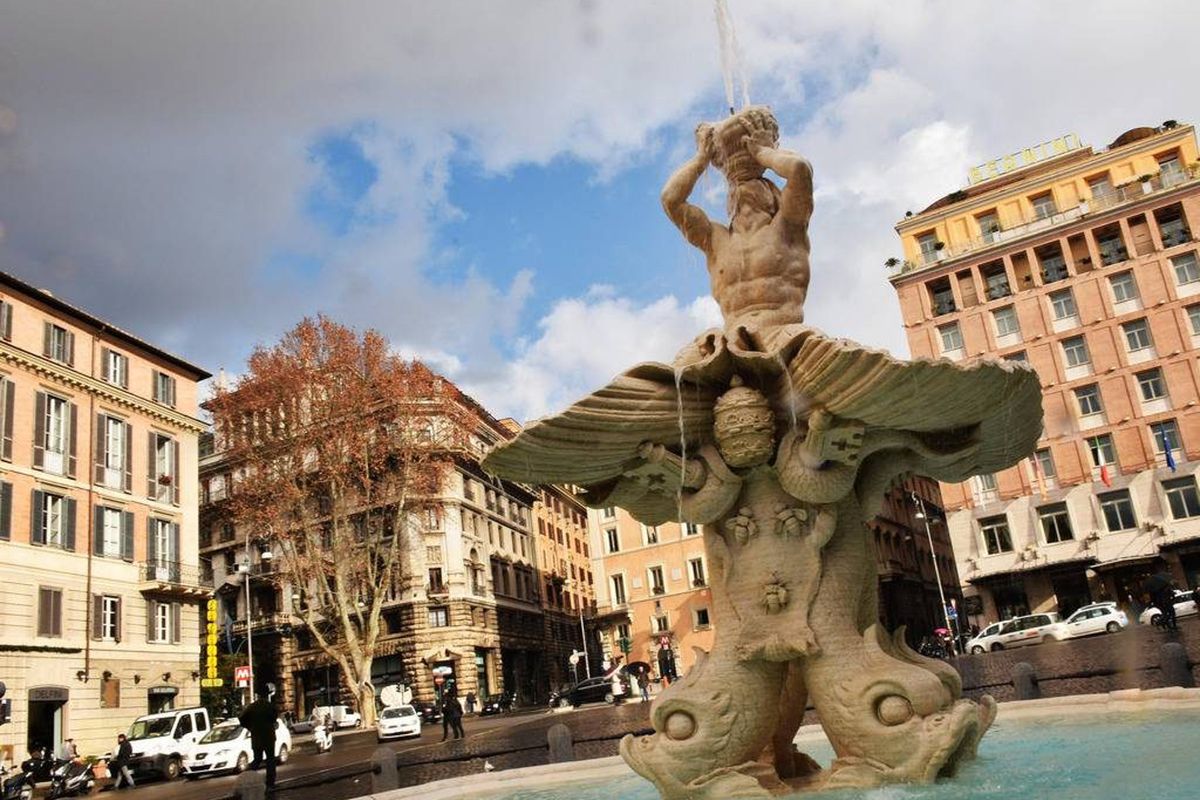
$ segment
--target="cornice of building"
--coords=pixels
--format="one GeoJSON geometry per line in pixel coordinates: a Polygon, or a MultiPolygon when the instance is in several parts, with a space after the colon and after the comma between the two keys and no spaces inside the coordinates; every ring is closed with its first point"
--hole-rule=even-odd
{"type": "Polygon", "coordinates": [[[74,388],[163,423],[197,435],[208,429],[204,421],[167,407],[152,403],[124,389],[104,382],[44,357],[18,348],[7,342],[0,341],[0,359],[27,372],[74,388]]]}

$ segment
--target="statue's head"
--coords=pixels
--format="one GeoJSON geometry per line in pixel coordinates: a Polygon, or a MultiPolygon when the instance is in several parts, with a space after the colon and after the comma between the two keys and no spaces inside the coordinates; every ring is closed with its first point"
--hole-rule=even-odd
{"type": "Polygon", "coordinates": [[[725,174],[731,184],[763,176],[764,168],[748,153],[743,140],[748,136],[758,143],[768,147],[778,147],[779,137],[778,123],[767,106],[750,106],[713,125],[712,130],[712,163],[725,174]]]}
{"type": "Polygon", "coordinates": [[[765,395],[751,387],[745,386],[742,379],[735,375],[731,380],[729,389],[717,399],[714,410],[714,437],[721,456],[729,466],[737,468],[752,467],[766,463],[772,456],[775,446],[774,434],[775,426],[774,414],[765,395]]]}

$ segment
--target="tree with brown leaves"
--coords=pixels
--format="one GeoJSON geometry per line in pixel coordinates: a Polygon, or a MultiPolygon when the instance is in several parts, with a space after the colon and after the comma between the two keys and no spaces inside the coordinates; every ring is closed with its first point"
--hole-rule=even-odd
{"type": "Polygon", "coordinates": [[[277,546],[285,573],[302,600],[292,605],[320,649],[339,666],[345,684],[354,690],[365,725],[375,722],[375,702],[370,669],[380,639],[382,610],[421,580],[406,568],[407,555],[420,547],[425,518],[474,425],[474,414],[457,390],[418,361],[397,357],[377,331],[362,334],[322,316],[303,320],[274,346],[258,348],[249,359],[248,369],[232,389],[219,389],[211,404],[217,443],[235,472],[228,514],[251,538],[277,546]]]}

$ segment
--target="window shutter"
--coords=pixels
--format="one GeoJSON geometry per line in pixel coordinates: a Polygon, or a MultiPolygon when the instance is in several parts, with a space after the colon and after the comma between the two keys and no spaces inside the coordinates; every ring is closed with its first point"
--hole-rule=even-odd
{"type": "Polygon", "coordinates": [[[152,399],[156,402],[161,402],[162,399],[160,395],[160,373],[156,370],[152,370],[152,399]]]}
{"type": "Polygon", "coordinates": [[[45,588],[39,588],[38,603],[38,611],[37,630],[39,636],[47,636],[51,635],[52,630],[50,617],[52,609],[52,600],[51,591],[45,588]]]}
{"type": "Polygon", "coordinates": [[[107,441],[106,431],[107,425],[107,417],[103,414],[97,414],[95,418],[94,447],[94,482],[103,485],[105,481],[105,468],[107,461],[106,445],[107,441]]]}
{"type": "Polygon", "coordinates": [[[12,493],[13,487],[11,483],[5,482],[0,482],[0,539],[5,540],[11,540],[12,493]]]}
{"type": "Polygon", "coordinates": [[[73,403],[67,403],[68,430],[66,475],[69,477],[75,477],[76,473],[77,413],[77,406],[73,403]]]}
{"type": "Polygon", "coordinates": [[[182,604],[176,602],[171,604],[171,639],[172,643],[177,644],[181,641],[181,626],[182,604]]]}
{"type": "Polygon", "coordinates": [[[109,370],[109,348],[101,346],[100,351],[100,370],[102,374],[102,379],[106,382],[112,382],[109,370]]]}
{"type": "Polygon", "coordinates": [[[3,405],[3,416],[2,439],[0,443],[0,457],[8,461],[12,461],[13,427],[14,418],[15,382],[5,379],[3,383],[3,395],[0,399],[3,405]]]}
{"type": "Polygon", "coordinates": [[[0,336],[5,340],[11,340],[12,334],[12,328],[13,304],[6,302],[0,302],[0,336]]]}
{"type": "Polygon", "coordinates": [[[169,391],[169,405],[173,408],[176,404],[176,381],[174,377],[170,377],[168,381],[169,391]]]}
{"type": "Polygon", "coordinates": [[[46,407],[47,397],[44,392],[36,392],[35,397],[34,436],[33,467],[40,469],[44,467],[44,461],[46,430],[46,407]]]}
{"type": "Polygon", "coordinates": [[[151,643],[156,642],[156,621],[157,615],[156,613],[157,601],[152,600],[148,600],[146,604],[147,610],[147,631],[146,636],[147,642],[151,643]]]}
{"type": "Polygon", "coordinates": [[[157,562],[155,527],[155,519],[152,517],[147,517],[147,560],[151,565],[157,562]]]}
{"type": "Polygon", "coordinates": [[[123,490],[128,493],[132,493],[132,423],[126,422],[124,426],[124,462],[123,469],[124,473],[123,484],[123,490]]]}
{"type": "Polygon", "coordinates": [[[123,637],[123,599],[118,596],[116,604],[115,636],[115,640],[118,644],[123,637]]]}
{"type": "Polygon", "coordinates": [[[65,361],[68,366],[73,366],[74,362],[74,333],[68,330],[65,335],[65,361]]]}
{"type": "Polygon", "coordinates": [[[129,361],[128,357],[123,355],[119,365],[120,367],[120,380],[122,388],[128,388],[128,371],[129,361]]]}
{"type": "Polygon", "coordinates": [[[71,552],[75,552],[76,536],[76,499],[66,496],[63,500],[65,519],[64,544],[64,549],[71,552]]]}
{"type": "Polygon", "coordinates": [[[134,555],[134,544],[133,540],[134,526],[134,513],[126,510],[122,515],[121,550],[121,556],[126,561],[132,562],[134,555]]]}
{"type": "Polygon", "coordinates": [[[62,633],[62,612],[63,592],[60,590],[51,590],[52,610],[51,620],[54,637],[61,637],[62,633]]]}
{"type": "Polygon", "coordinates": [[[172,440],[171,445],[172,471],[171,496],[173,504],[179,505],[181,492],[180,487],[180,449],[178,440],[172,440]]]}
{"type": "Polygon", "coordinates": [[[48,358],[52,357],[53,326],[48,321],[44,323],[44,340],[43,355],[48,358]]]}
{"type": "Polygon", "coordinates": [[[169,555],[171,563],[171,577],[176,580],[179,580],[181,576],[179,574],[181,558],[180,543],[180,527],[178,523],[171,523],[170,530],[172,551],[169,555]]]}
{"type": "Polygon", "coordinates": [[[31,510],[31,523],[30,540],[32,544],[39,545],[45,545],[45,533],[43,529],[43,507],[44,493],[35,489],[32,493],[31,510]]]}
{"type": "Polygon", "coordinates": [[[93,542],[92,553],[97,556],[104,556],[104,532],[105,508],[100,506],[95,506],[94,511],[93,528],[92,532],[93,542]]]}
{"type": "Polygon", "coordinates": [[[94,594],[92,597],[92,628],[91,635],[93,640],[99,640],[103,638],[103,612],[104,600],[102,595],[94,594]]]}
{"type": "Polygon", "coordinates": [[[155,499],[157,495],[157,485],[156,445],[157,436],[152,430],[148,434],[148,448],[147,473],[148,479],[147,490],[147,494],[150,499],[155,499]]]}

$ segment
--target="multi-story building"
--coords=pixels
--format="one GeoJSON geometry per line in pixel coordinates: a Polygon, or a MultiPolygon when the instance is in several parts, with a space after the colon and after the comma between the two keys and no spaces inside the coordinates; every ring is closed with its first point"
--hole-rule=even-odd
{"type": "MultiPolygon", "coordinates": [[[[533,524],[535,489],[489,476],[479,467],[479,458],[492,444],[511,435],[511,430],[463,394],[479,422],[470,453],[458,454],[432,509],[424,516],[421,545],[405,551],[398,590],[385,604],[382,615],[384,629],[372,668],[372,682],[378,691],[388,684],[406,685],[417,699],[433,700],[444,687],[453,685],[461,697],[472,691],[479,697],[502,691],[514,692],[518,702],[529,703],[545,699],[551,686],[545,657],[546,629],[533,524]]],[[[257,680],[278,685],[283,705],[300,717],[315,706],[351,700],[338,669],[310,636],[293,604],[301,600],[279,568],[279,556],[264,562],[262,553],[272,545],[234,526],[223,512],[222,503],[234,466],[218,451],[204,456],[200,469],[205,501],[202,511],[201,557],[211,568],[222,604],[222,623],[231,633],[221,641],[236,654],[244,654],[248,616],[257,680]],[[246,613],[246,580],[250,580],[250,611],[246,613]]]]}
{"type": "Polygon", "coordinates": [[[1200,262],[1194,234],[1200,224],[1200,176],[1194,127],[1170,121],[1157,128],[1134,128],[1100,151],[1083,145],[1072,135],[972,169],[970,184],[896,224],[906,258],[889,262],[912,355],[963,360],[996,358],[1025,363],[1037,371],[1043,391],[1044,429],[1034,457],[1006,470],[942,489],[965,590],[988,621],[1037,610],[1067,613],[1085,602],[1103,599],[1134,604],[1147,574],[1169,567],[1181,585],[1200,582],[1200,502],[1195,477],[1200,448],[1200,361],[1200,262]]]}
{"type": "Polygon", "coordinates": [[[539,489],[539,498],[534,505],[534,515],[537,520],[537,557],[541,581],[541,593],[545,624],[546,666],[551,688],[586,677],[589,669],[597,672],[601,658],[593,622],[596,606],[588,512],[573,487],[545,486],[539,489]],[[572,668],[570,660],[573,653],[585,653],[572,668]]]}
{"type": "Polygon", "coordinates": [[[74,737],[81,753],[104,753],[139,714],[198,703],[199,600],[209,593],[197,565],[197,441],[204,424],[197,418],[197,382],[210,377],[204,370],[12,276],[0,273],[0,674],[12,704],[12,721],[0,728],[0,758],[20,760],[33,745],[57,746],[66,736],[74,737]]]}
{"type": "MultiPolygon", "coordinates": [[[[658,677],[661,650],[669,650],[678,676],[695,666],[695,648],[711,651],[717,620],[713,619],[707,562],[700,525],[670,523],[650,527],[636,521],[623,508],[592,509],[594,566],[598,610],[595,622],[605,657],[621,652],[628,662],[647,662],[658,677]]],[[[956,613],[962,606],[962,597],[936,483],[926,478],[911,478],[887,494],[880,513],[867,524],[874,536],[879,582],[879,618],[891,630],[906,624],[913,645],[944,623],[943,594],[956,613]]]]}

